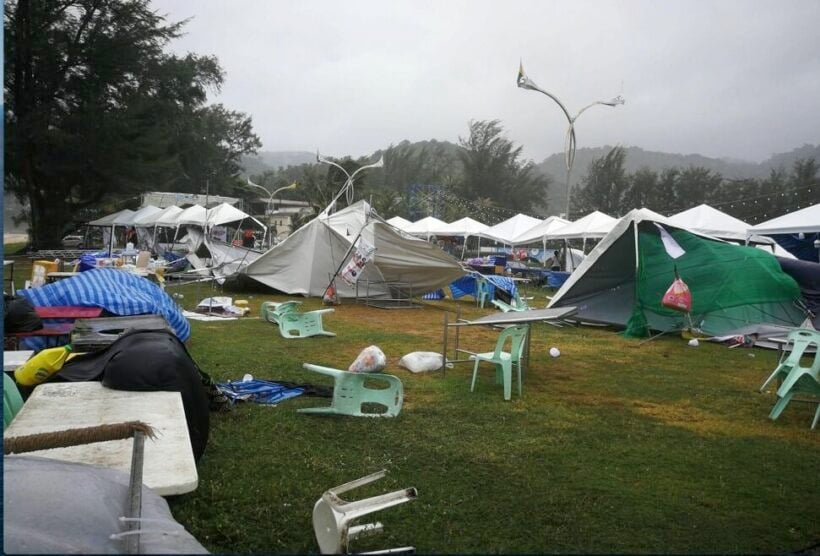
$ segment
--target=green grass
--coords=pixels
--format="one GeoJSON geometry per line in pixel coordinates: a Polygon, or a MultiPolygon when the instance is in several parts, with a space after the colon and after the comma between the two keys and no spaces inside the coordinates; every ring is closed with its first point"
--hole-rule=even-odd
{"type": "MultiPolygon", "coordinates": [[[[191,354],[216,380],[239,379],[246,373],[262,378],[330,385],[329,378],[301,369],[303,361],[345,369],[361,349],[375,343],[388,354],[388,372],[399,376],[405,384],[405,405],[399,418],[380,420],[300,415],[296,408],[329,403],[329,399],[297,398],[273,407],[242,405],[231,413],[212,415],[211,442],[199,466],[200,486],[194,493],[172,500],[175,516],[213,552],[316,552],[310,511],[323,490],[386,467],[387,478],[352,494],[357,497],[412,486],[420,492],[416,501],[386,511],[377,518],[385,524],[385,533],[355,542],[356,551],[414,544],[421,553],[521,552],[593,552],[734,553],[795,551],[820,540],[818,516],[820,437],[808,429],[814,406],[793,403],[776,423],[766,419],[775,397],[756,391],[775,364],[776,353],[706,344],[694,349],[678,338],[663,338],[641,345],[605,329],[534,327],[530,369],[525,378],[524,397],[505,402],[489,368],[480,374],[476,392],[468,392],[472,366],[461,364],[446,372],[415,375],[397,367],[398,358],[412,351],[441,349],[443,312],[460,305],[467,317],[488,313],[463,300],[429,303],[424,309],[387,311],[346,302],[325,318],[325,328],[337,332],[338,337],[284,340],[273,325],[258,320],[218,323],[192,323],[191,354]],[[546,352],[554,344],[563,356],[553,360],[546,352]]],[[[462,348],[490,349],[495,333],[479,327],[461,330],[462,348]]],[[[250,294],[254,315],[262,301],[287,297],[250,294]]],[[[306,300],[302,310],[320,307],[318,300],[306,300]]]]}
{"type": "MultiPolygon", "coordinates": [[[[468,391],[472,366],[462,363],[447,371],[415,375],[397,366],[398,359],[408,352],[441,350],[444,311],[461,307],[466,318],[490,313],[467,300],[430,302],[421,310],[381,310],[345,302],[323,320],[338,337],[283,340],[274,325],[252,318],[229,322],[193,322],[189,350],[201,368],[217,380],[240,379],[246,372],[262,378],[331,385],[329,378],[301,369],[304,361],[345,369],[364,346],[379,345],[388,356],[388,372],[403,379],[406,405],[396,419],[364,419],[296,414],[297,408],[330,403],[325,399],[300,397],[273,407],[245,404],[228,413],[212,414],[210,443],[199,465],[199,489],[170,500],[175,517],[213,553],[317,553],[311,522],[312,506],[325,489],[385,468],[388,477],[349,494],[356,498],[413,486],[420,498],[373,516],[384,523],[384,533],[355,541],[355,551],[412,545],[421,553],[780,553],[800,550],[820,541],[820,431],[808,430],[815,406],[793,402],[775,423],[767,419],[775,394],[756,391],[776,363],[776,353],[703,343],[695,349],[679,338],[663,337],[642,345],[606,329],[533,326],[530,368],[524,380],[524,397],[505,401],[488,368],[483,368],[474,394],[468,391]],[[559,346],[562,356],[553,360],[546,351],[559,346]]],[[[491,349],[496,332],[480,327],[461,329],[461,347],[474,350],[491,349]]],[[[201,298],[220,293],[197,285],[181,288],[187,309],[201,298]]],[[[262,301],[289,299],[285,296],[224,292],[249,301],[255,317],[262,301]]],[[[306,299],[302,310],[320,308],[318,299],[306,299]]],[[[21,260],[14,276],[26,277],[25,263],[21,260]]]]}

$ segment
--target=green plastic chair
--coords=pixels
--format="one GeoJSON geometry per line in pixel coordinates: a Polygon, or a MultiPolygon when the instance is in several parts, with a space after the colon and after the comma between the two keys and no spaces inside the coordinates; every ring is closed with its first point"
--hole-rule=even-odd
{"type": "Polygon", "coordinates": [[[305,338],[313,336],[336,336],[336,334],[323,329],[322,315],[326,313],[333,312],[334,308],[327,308],[304,313],[294,312],[287,312],[278,314],[277,319],[281,336],[290,339],[297,338],[305,338]]]}
{"type": "Polygon", "coordinates": [[[298,409],[300,413],[347,415],[365,417],[395,417],[400,413],[403,402],[403,386],[400,379],[391,375],[375,373],[354,373],[317,365],[305,363],[304,368],[315,372],[334,377],[334,385],[332,403],[331,407],[319,407],[298,409]],[[387,409],[383,412],[363,411],[363,404],[377,404],[387,409]],[[388,389],[373,389],[364,384],[369,381],[387,382],[388,389]]]}
{"type": "Polygon", "coordinates": [[[261,307],[260,312],[263,318],[269,322],[277,324],[279,323],[279,315],[291,312],[298,312],[301,301],[290,300],[285,302],[264,302],[261,307]]]}
{"type": "Polygon", "coordinates": [[[517,291],[512,300],[512,304],[508,304],[505,302],[498,299],[493,299],[491,302],[503,312],[517,312],[528,311],[530,308],[524,299],[519,296],[517,291]]]}
{"type": "Polygon", "coordinates": [[[476,274],[476,302],[481,308],[485,308],[485,303],[492,300],[492,286],[488,280],[476,274]]]}
{"type": "Polygon", "coordinates": [[[812,369],[820,364],[820,334],[812,330],[804,329],[795,329],[788,334],[787,343],[782,354],[778,365],[768,378],[764,382],[758,391],[762,392],[775,378],[783,380],[794,368],[800,368],[800,360],[803,356],[807,348],[813,344],[816,351],[814,363],[812,369]],[[787,349],[789,344],[792,344],[792,350],[787,349]]]}
{"type": "MultiPolygon", "coordinates": [[[[791,332],[788,337],[789,342],[794,344],[792,350],[781,355],[781,362],[772,374],[764,383],[761,390],[775,378],[780,378],[782,381],[777,391],[778,399],[769,415],[769,419],[776,420],[791,400],[795,393],[809,393],[820,397],[820,333],[811,330],[799,329],[791,332]],[[814,359],[810,367],[804,367],[800,365],[800,358],[811,344],[815,347],[814,359]]],[[[820,418],[820,399],[810,428],[815,429],[820,418]]]]}
{"type": "Polygon", "coordinates": [[[23,405],[23,401],[16,384],[14,380],[10,378],[8,374],[3,373],[4,378],[3,382],[4,416],[4,430],[8,427],[23,405]]]}
{"type": "Polygon", "coordinates": [[[511,400],[512,366],[516,365],[518,374],[518,394],[522,396],[521,359],[529,325],[518,325],[505,328],[500,334],[493,352],[478,353],[470,355],[470,359],[475,360],[470,392],[474,391],[477,378],[479,365],[482,361],[494,364],[496,369],[496,383],[503,383],[505,400],[511,400]],[[503,349],[509,340],[510,346],[509,352],[503,349]]]}

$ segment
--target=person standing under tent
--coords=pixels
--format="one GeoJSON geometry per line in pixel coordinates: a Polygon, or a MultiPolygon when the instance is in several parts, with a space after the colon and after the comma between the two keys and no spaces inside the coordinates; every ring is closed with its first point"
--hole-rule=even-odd
{"type": "Polygon", "coordinates": [[[243,247],[249,248],[253,248],[255,244],[255,238],[252,228],[245,228],[243,236],[243,247]]]}

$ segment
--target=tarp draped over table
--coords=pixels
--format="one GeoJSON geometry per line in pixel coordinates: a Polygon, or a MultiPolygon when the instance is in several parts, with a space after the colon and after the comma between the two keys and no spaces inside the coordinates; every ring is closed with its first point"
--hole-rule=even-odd
{"type": "Polygon", "coordinates": [[[190,325],[175,302],[158,286],[145,278],[122,270],[100,268],[81,273],[74,277],[37,288],[18,290],[18,295],[26,298],[36,307],[73,306],[100,307],[113,314],[122,316],[148,314],[155,314],[163,316],[177,337],[183,342],[190,337],[190,325]]]}

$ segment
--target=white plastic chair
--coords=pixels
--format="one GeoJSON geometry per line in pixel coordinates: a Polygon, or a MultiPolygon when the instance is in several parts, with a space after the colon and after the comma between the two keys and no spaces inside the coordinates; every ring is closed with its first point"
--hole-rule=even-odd
{"type": "MultiPolygon", "coordinates": [[[[378,480],[386,475],[386,469],[325,491],[322,496],[316,503],[313,510],[313,528],[322,554],[343,554],[348,552],[349,541],[363,534],[376,533],[383,529],[383,525],[379,522],[351,526],[351,522],[365,515],[392,507],[415,499],[418,495],[416,488],[409,488],[361,500],[348,502],[340,498],[339,494],[378,480]]],[[[392,549],[385,552],[413,551],[413,546],[400,549],[392,549]]]]}

